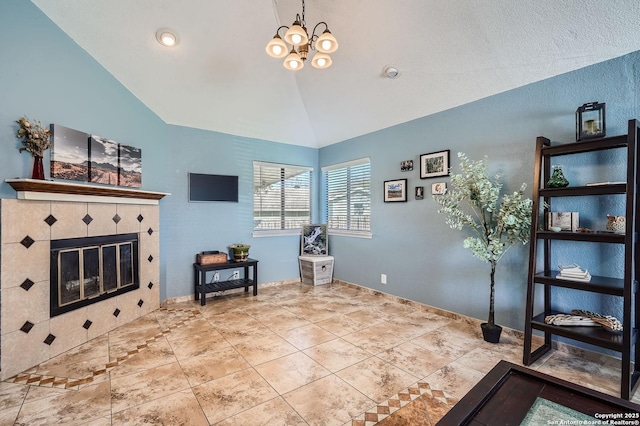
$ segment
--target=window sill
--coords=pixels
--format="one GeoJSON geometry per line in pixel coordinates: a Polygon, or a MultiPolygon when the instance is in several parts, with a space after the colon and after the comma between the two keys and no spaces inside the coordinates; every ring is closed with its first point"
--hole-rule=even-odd
{"type": "Polygon", "coordinates": [[[342,236],[347,237],[360,238],[371,239],[373,234],[369,231],[360,231],[338,230],[330,230],[332,229],[328,230],[328,234],[331,236],[342,236]]]}
{"type": "Polygon", "coordinates": [[[255,238],[265,237],[288,236],[301,236],[301,229],[287,229],[285,230],[265,230],[255,231],[254,229],[252,236],[255,238]]]}

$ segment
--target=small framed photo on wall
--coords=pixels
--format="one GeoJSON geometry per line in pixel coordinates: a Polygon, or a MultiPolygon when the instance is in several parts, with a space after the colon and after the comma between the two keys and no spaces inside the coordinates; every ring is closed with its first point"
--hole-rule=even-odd
{"type": "Polygon", "coordinates": [[[423,200],[424,198],[424,187],[422,186],[417,186],[419,187],[415,187],[415,199],[418,200],[423,200]]]}
{"type": "Polygon", "coordinates": [[[384,182],[384,202],[407,202],[407,179],[398,179],[396,180],[390,180],[384,182]]]}
{"type": "Polygon", "coordinates": [[[444,176],[449,176],[449,158],[450,150],[445,150],[441,151],[420,155],[420,179],[444,176]]]}
{"type": "Polygon", "coordinates": [[[413,160],[404,160],[406,161],[401,161],[401,171],[403,172],[412,171],[413,169],[413,160]]]}
{"type": "Polygon", "coordinates": [[[432,195],[441,195],[445,193],[446,191],[446,182],[438,182],[440,183],[436,183],[432,184],[432,195]]]}

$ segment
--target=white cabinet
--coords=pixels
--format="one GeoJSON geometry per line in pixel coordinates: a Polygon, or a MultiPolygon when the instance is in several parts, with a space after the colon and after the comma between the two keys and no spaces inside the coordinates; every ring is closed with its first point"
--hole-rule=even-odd
{"type": "Polygon", "coordinates": [[[306,284],[319,285],[332,283],[334,256],[299,256],[299,264],[302,282],[306,284]]]}

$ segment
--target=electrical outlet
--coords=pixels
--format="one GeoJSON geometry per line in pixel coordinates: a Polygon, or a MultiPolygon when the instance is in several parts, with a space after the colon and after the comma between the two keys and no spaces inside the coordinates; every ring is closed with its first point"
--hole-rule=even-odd
{"type": "Polygon", "coordinates": [[[233,277],[231,277],[235,280],[239,279],[239,271],[234,271],[233,273],[233,277]]]}
{"type": "Polygon", "coordinates": [[[381,284],[385,284],[386,286],[387,282],[387,275],[385,274],[381,274],[381,284]]]}
{"type": "Polygon", "coordinates": [[[213,282],[218,282],[219,280],[219,272],[217,271],[215,272],[214,273],[213,278],[213,282]]]}

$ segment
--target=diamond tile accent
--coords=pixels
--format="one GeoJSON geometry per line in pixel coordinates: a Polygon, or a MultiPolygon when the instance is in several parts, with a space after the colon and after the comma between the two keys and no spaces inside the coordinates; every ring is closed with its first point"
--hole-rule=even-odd
{"type": "Polygon", "coordinates": [[[26,321],[20,329],[22,331],[28,334],[34,326],[34,324],[28,321],[26,321]]]}
{"type": "Polygon", "coordinates": [[[35,241],[30,237],[27,234],[20,243],[26,248],[28,249],[35,241]]]}
{"type": "Polygon", "coordinates": [[[35,283],[31,280],[27,278],[20,286],[22,288],[26,291],[30,291],[29,290],[35,283]]]}
{"type": "Polygon", "coordinates": [[[142,222],[144,218],[140,213],[137,218],[138,221],[141,222],[142,222]]]}
{"type": "Polygon", "coordinates": [[[150,262],[152,262],[154,258],[153,257],[152,255],[149,255],[148,260],[150,262]]]}
{"type": "Polygon", "coordinates": [[[121,312],[117,307],[113,313],[114,316],[117,317],[118,317],[121,312]]]}
{"type": "Polygon", "coordinates": [[[44,341],[45,344],[50,345],[51,345],[56,338],[56,336],[49,334],[45,340],[44,341]]]}
{"type": "Polygon", "coordinates": [[[154,231],[153,232],[152,228],[149,228],[147,232],[148,232],[149,235],[152,235],[154,231]]]}
{"type": "Polygon", "coordinates": [[[145,302],[141,299],[140,299],[137,304],[139,307],[143,307],[142,306],[144,303],[145,302]]]}
{"type": "Polygon", "coordinates": [[[93,218],[88,214],[87,214],[83,217],[82,221],[87,225],[89,225],[93,220],[93,218]]]}
{"type": "Polygon", "coordinates": [[[117,224],[118,224],[120,220],[121,222],[121,217],[117,214],[111,219],[117,224]]]}
{"type": "Polygon", "coordinates": [[[52,226],[57,220],[53,215],[49,215],[44,221],[50,226],[52,226]]]}
{"type": "Polygon", "coordinates": [[[87,319],[83,325],[83,329],[84,328],[88,330],[92,324],[92,321],[88,320],[87,319]]]}
{"type": "Polygon", "coordinates": [[[152,289],[153,285],[152,281],[151,283],[150,281],[147,287],[150,289],[152,289]]]}

